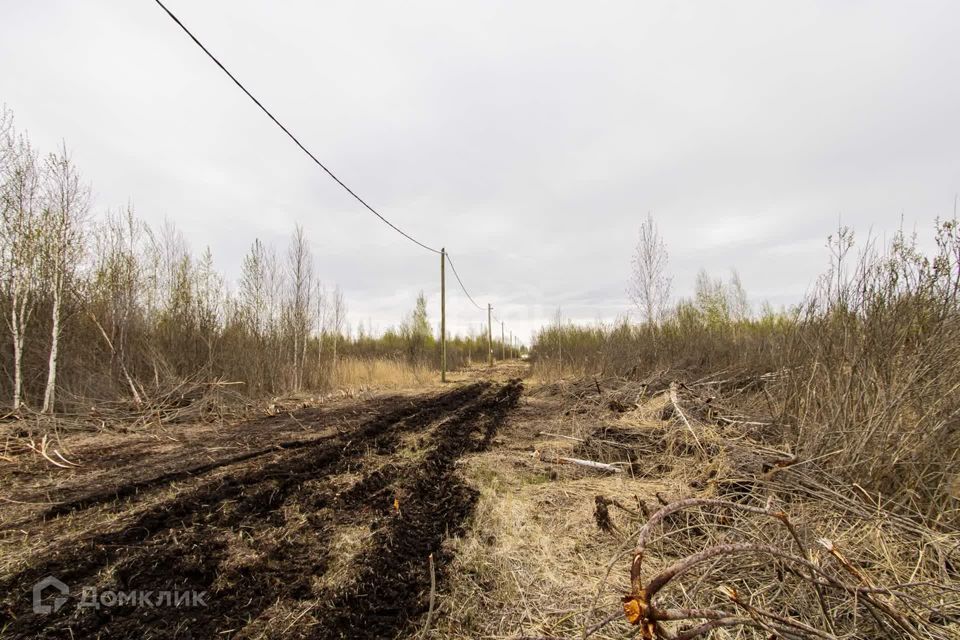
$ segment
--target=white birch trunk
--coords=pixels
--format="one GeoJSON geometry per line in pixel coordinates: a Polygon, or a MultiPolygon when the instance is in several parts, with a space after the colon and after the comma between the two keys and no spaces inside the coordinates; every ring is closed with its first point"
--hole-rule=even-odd
{"type": "Polygon", "coordinates": [[[61,323],[61,308],[62,288],[58,282],[53,293],[52,328],[48,367],[48,373],[42,409],[42,413],[52,413],[55,399],[58,358],[58,351],[61,323]]]}
{"type": "Polygon", "coordinates": [[[22,364],[23,338],[19,329],[18,314],[19,302],[16,294],[12,300],[11,310],[10,325],[13,342],[14,362],[14,381],[12,401],[12,406],[14,410],[18,410],[21,405],[22,391],[22,364]]]}

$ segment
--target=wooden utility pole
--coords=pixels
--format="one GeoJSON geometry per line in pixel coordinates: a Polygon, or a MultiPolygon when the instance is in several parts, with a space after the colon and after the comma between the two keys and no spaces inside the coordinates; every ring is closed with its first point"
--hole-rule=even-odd
{"type": "Polygon", "coordinates": [[[441,340],[441,382],[446,382],[446,340],[445,317],[445,265],[446,259],[445,248],[441,248],[441,267],[440,271],[441,281],[441,340]]]}
{"type": "Polygon", "coordinates": [[[488,303],[488,362],[491,367],[493,364],[492,334],[492,305],[488,303]]]}
{"type": "Polygon", "coordinates": [[[510,347],[511,359],[515,357],[514,346],[514,340],[512,330],[510,333],[510,347]]]}

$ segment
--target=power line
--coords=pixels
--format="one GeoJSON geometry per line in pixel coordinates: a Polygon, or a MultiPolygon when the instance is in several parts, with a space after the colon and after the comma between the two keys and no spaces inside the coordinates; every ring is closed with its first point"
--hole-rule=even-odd
{"type": "Polygon", "coordinates": [[[225,74],[316,164],[324,171],[337,183],[368,210],[375,215],[383,222],[409,240],[423,248],[439,255],[440,251],[421,242],[399,228],[382,215],[352,190],[321,162],[242,84],[160,0],[154,0],[166,13],[225,74]]]}
{"type": "MultiPolygon", "coordinates": [[[[362,205],[388,226],[415,244],[433,253],[440,254],[440,251],[421,242],[395,225],[365,201],[341,180],[326,166],[285,126],[230,72],[161,0],[154,1],[186,34],[254,103],[263,113],[287,135],[303,152],[331,178],[362,205]]],[[[449,253],[445,253],[446,257],[461,288],[468,299],[478,310],[485,311],[484,307],[478,305],[467,290],[454,265],[449,253]]]]}
{"type": "Polygon", "coordinates": [[[480,311],[484,311],[485,309],[476,303],[467,290],[462,281],[454,265],[449,253],[446,253],[446,257],[457,280],[461,288],[466,296],[473,305],[480,311]]]}

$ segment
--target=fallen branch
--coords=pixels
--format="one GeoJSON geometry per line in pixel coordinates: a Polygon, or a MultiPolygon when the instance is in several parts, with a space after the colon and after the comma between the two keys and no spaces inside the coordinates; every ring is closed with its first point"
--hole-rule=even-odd
{"type": "MultiPolygon", "coordinates": [[[[640,637],[648,640],[704,637],[715,629],[723,627],[752,627],[762,629],[774,637],[834,639],[840,636],[834,629],[835,618],[827,606],[823,589],[831,589],[834,602],[845,599],[862,607],[885,633],[893,632],[904,637],[931,637],[919,633],[921,624],[930,620],[930,615],[921,615],[912,606],[905,612],[895,606],[893,598],[879,599],[877,594],[892,594],[891,588],[878,587],[865,573],[839,552],[831,541],[822,538],[819,542],[845,571],[840,573],[822,565],[808,553],[787,513],[773,509],[772,502],[762,507],[709,498],[691,498],[666,505],[651,517],[640,530],[631,568],[631,592],[622,598],[624,614],[629,622],[640,627],[640,637]],[[656,601],[657,594],[673,581],[703,566],[717,567],[718,560],[735,558],[740,556],[755,556],[777,568],[778,572],[795,577],[815,591],[824,616],[825,631],[799,619],[796,615],[765,609],[749,597],[741,597],[734,588],[724,585],[719,587],[738,611],[715,609],[661,609],[656,601]],[[666,518],[681,511],[708,506],[721,508],[727,511],[763,515],[773,519],[784,526],[796,551],[765,543],[751,542],[731,542],[706,547],[677,559],[648,580],[644,580],[641,569],[653,532],[666,518]],[[693,627],[673,631],[664,626],[663,621],[697,621],[693,627]],[[844,579],[845,573],[857,579],[855,583],[844,579]]],[[[920,605],[933,613],[936,609],[917,600],[920,605]]],[[[725,580],[737,580],[735,576],[724,576],[725,580]]]]}
{"type": "Polygon", "coordinates": [[[39,445],[30,440],[26,444],[27,448],[38,454],[53,465],[60,468],[68,469],[82,466],[67,459],[58,451],[49,447],[48,437],[45,434],[40,441],[39,445]],[[54,460],[48,452],[48,448],[58,458],[62,461],[63,464],[54,460]]]}
{"type": "Polygon", "coordinates": [[[576,442],[583,443],[587,441],[579,438],[542,431],[537,434],[539,436],[545,436],[563,439],[576,442]]]}
{"type": "Polygon", "coordinates": [[[421,633],[421,638],[425,638],[429,632],[435,607],[436,587],[436,578],[433,554],[431,553],[428,557],[431,582],[431,586],[429,600],[429,607],[425,624],[421,633]]]}
{"type": "Polygon", "coordinates": [[[675,411],[680,417],[693,437],[698,447],[703,455],[706,456],[706,451],[700,441],[695,431],[683,412],[679,404],[677,392],[677,386],[676,382],[671,382],[670,387],[669,394],[671,402],[675,411]]]}
{"type": "Polygon", "coordinates": [[[594,461],[567,457],[553,456],[538,451],[534,451],[534,456],[541,461],[556,464],[572,464],[585,467],[617,473],[621,473],[624,471],[614,464],[603,463],[594,461]]]}

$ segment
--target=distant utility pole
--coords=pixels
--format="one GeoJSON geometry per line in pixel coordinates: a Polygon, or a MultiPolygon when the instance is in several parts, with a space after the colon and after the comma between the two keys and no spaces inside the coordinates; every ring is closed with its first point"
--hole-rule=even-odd
{"type": "Polygon", "coordinates": [[[492,305],[488,303],[488,362],[491,367],[493,364],[492,334],[492,305]]]}
{"type": "Polygon", "coordinates": [[[510,347],[511,359],[515,357],[514,348],[514,343],[513,334],[511,330],[510,335],[510,347]]]}
{"type": "Polygon", "coordinates": [[[441,280],[441,382],[446,382],[446,340],[445,317],[445,267],[446,257],[445,248],[441,248],[441,268],[440,272],[441,280]]]}

